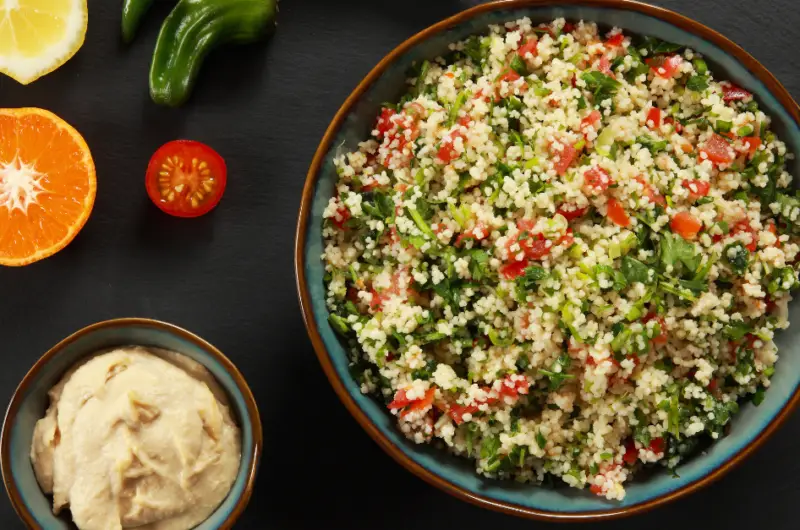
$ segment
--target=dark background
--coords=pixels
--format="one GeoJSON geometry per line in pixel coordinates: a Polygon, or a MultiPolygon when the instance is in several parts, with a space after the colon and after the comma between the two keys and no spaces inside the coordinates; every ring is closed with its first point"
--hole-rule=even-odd
{"type": "MultiPolygon", "coordinates": [[[[158,29],[170,3],[157,4],[132,47],[123,47],[119,40],[120,0],[89,0],[90,22],[85,46],[65,67],[25,88],[0,75],[0,107],[40,106],[56,112],[83,133],[93,152],[98,174],[98,193],[93,215],[79,237],[57,256],[22,269],[0,269],[1,401],[8,400],[17,384],[41,353],[67,335],[88,324],[113,317],[140,316],[170,321],[201,335],[224,351],[245,373],[261,409],[266,447],[254,496],[237,529],[351,529],[533,528],[545,523],[521,520],[476,508],[440,492],[395,464],[361,429],[341,405],[319,367],[303,325],[295,291],[293,264],[294,231],[302,186],[314,151],[335,111],[364,75],[389,51],[418,30],[479,2],[467,0],[283,0],[277,33],[269,44],[219,52],[208,59],[191,103],[176,111],[152,105],[146,92],[149,63],[158,29]],[[188,221],[166,217],[149,204],[142,179],[149,156],[164,142],[179,137],[201,140],[215,147],[229,162],[229,185],[222,203],[212,215],[188,221]]],[[[800,412],[795,414],[763,448],[722,480],[692,496],[642,516],[597,526],[618,529],[748,528],[798,529],[800,412]]],[[[794,0],[664,0],[657,2],[711,26],[744,47],[776,75],[796,98],[800,98],[800,54],[795,53],[799,15],[794,0]]],[[[0,529],[23,528],[4,495],[0,501],[0,529]]]]}

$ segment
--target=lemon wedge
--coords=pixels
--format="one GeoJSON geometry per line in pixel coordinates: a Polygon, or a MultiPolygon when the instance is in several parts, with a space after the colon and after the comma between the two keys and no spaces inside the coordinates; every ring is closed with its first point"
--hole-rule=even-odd
{"type": "Polygon", "coordinates": [[[0,72],[6,74],[22,84],[28,84],[60,67],[78,51],[84,42],[88,21],[87,0],[0,0],[0,72]]]}

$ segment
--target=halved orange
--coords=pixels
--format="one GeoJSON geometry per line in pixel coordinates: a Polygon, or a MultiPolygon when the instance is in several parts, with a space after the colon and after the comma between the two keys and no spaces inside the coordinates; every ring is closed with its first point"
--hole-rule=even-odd
{"type": "Polygon", "coordinates": [[[95,167],[89,148],[82,137],[73,127],[51,112],[34,108],[0,109],[0,265],[13,266],[26,265],[53,255],[70,243],[86,223],[93,207],[96,193],[96,180],[95,167]]]}

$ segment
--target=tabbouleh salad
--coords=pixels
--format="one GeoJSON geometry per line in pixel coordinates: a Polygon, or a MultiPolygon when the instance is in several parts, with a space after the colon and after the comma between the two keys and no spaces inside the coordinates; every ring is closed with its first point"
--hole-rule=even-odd
{"type": "Polygon", "coordinates": [[[743,400],[762,401],[779,357],[772,334],[788,326],[787,305],[796,286],[800,201],[792,191],[784,162],[791,157],[749,92],[729,82],[715,80],[703,58],[682,46],[650,38],[632,38],[616,28],[602,34],[594,23],[557,21],[536,27],[525,17],[450,46],[449,55],[416,65],[407,94],[396,104],[384,104],[370,138],[335,160],[339,181],[324,213],[325,265],[330,323],[352,351],[352,367],[363,391],[383,399],[405,435],[417,443],[436,442],[471,460],[480,475],[539,483],[556,478],[609,499],[623,499],[625,482],[643,466],[661,465],[674,470],[679,461],[724,434],[743,400]]]}

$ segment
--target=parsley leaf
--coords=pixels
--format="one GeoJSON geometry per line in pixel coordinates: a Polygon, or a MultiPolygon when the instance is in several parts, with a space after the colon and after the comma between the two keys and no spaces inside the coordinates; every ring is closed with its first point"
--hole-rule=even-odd
{"type": "Polygon", "coordinates": [[[617,91],[620,86],[620,82],[600,72],[593,71],[581,73],[581,78],[586,84],[588,89],[593,93],[594,99],[594,103],[597,104],[612,97],[617,91]]]}
{"type": "Polygon", "coordinates": [[[705,76],[695,75],[689,78],[686,84],[686,88],[693,91],[697,92],[701,92],[706,89],[707,89],[709,85],[705,76]]]}
{"type": "Polygon", "coordinates": [[[621,272],[624,276],[628,284],[639,282],[649,285],[652,284],[655,278],[655,271],[640,261],[629,256],[622,257],[621,272]]]}

